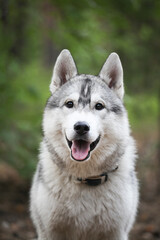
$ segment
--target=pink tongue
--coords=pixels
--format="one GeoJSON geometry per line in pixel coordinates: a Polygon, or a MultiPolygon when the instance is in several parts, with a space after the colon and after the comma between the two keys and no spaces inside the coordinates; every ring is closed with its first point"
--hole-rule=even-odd
{"type": "Polygon", "coordinates": [[[73,158],[77,160],[83,160],[87,157],[90,150],[90,144],[88,142],[80,140],[76,140],[72,142],[72,148],[71,146],[72,154],[73,158]]]}

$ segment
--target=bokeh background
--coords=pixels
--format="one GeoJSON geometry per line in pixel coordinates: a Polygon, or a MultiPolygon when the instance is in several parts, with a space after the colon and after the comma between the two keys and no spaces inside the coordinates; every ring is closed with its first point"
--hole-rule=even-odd
{"type": "Polygon", "coordinates": [[[45,103],[50,94],[49,86],[55,60],[61,50],[65,48],[70,50],[77,64],[80,73],[98,74],[105,60],[112,51],[117,52],[121,59],[124,70],[125,89],[126,93],[124,101],[128,112],[133,135],[137,141],[138,153],[137,170],[140,181],[141,198],[137,221],[131,234],[131,239],[141,240],[146,239],[160,239],[160,157],[160,130],[159,126],[160,120],[159,107],[160,73],[160,0],[83,0],[79,1],[73,0],[0,0],[0,239],[33,239],[35,234],[29,218],[28,207],[28,195],[31,178],[36,167],[39,144],[42,138],[41,127],[42,116],[45,103]]]}

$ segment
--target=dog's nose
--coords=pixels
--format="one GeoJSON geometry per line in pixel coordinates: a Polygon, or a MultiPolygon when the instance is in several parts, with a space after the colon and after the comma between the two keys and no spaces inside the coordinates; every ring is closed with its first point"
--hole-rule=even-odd
{"type": "Polygon", "coordinates": [[[90,129],[90,126],[85,122],[77,122],[76,124],[75,122],[74,129],[75,130],[77,134],[82,135],[86,134],[90,129]]]}

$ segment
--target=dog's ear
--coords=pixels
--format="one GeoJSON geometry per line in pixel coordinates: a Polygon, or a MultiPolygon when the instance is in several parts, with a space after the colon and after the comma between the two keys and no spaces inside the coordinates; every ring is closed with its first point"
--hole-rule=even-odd
{"type": "Polygon", "coordinates": [[[54,67],[53,74],[50,86],[50,89],[51,93],[54,93],[56,89],[63,85],[65,83],[71,78],[77,75],[77,69],[74,61],[69,50],[65,49],[60,53],[60,54],[57,59],[54,67]]]}
{"type": "Polygon", "coordinates": [[[115,53],[111,53],[104,64],[99,74],[100,77],[106,82],[109,87],[109,88],[113,89],[113,90],[117,95],[120,99],[123,99],[124,94],[123,77],[123,70],[121,62],[119,56],[115,53]]]}

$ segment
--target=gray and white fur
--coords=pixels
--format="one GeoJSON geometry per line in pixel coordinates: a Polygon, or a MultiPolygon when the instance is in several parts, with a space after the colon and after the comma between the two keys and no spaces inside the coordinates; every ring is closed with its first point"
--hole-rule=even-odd
{"type": "Polygon", "coordinates": [[[135,220],[138,202],[138,184],[135,169],[136,150],[134,141],[130,134],[130,130],[128,120],[127,113],[123,104],[124,89],[123,82],[123,71],[120,59],[116,53],[112,53],[105,62],[98,76],[78,74],[73,58],[68,50],[63,50],[58,57],[54,68],[52,80],[50,86],[51,95],[46,105],[43,118],[43,130],[44,136],[40,148],[39,162],[34,177],[30,195],[30,210],[32,219],[38,235],[38,240],[128,240],[129,233],[135,220]],[[105,172],[108,177],[107,181],[97,186],[90,186],[77,180],[95,177],[105,172]]]}

